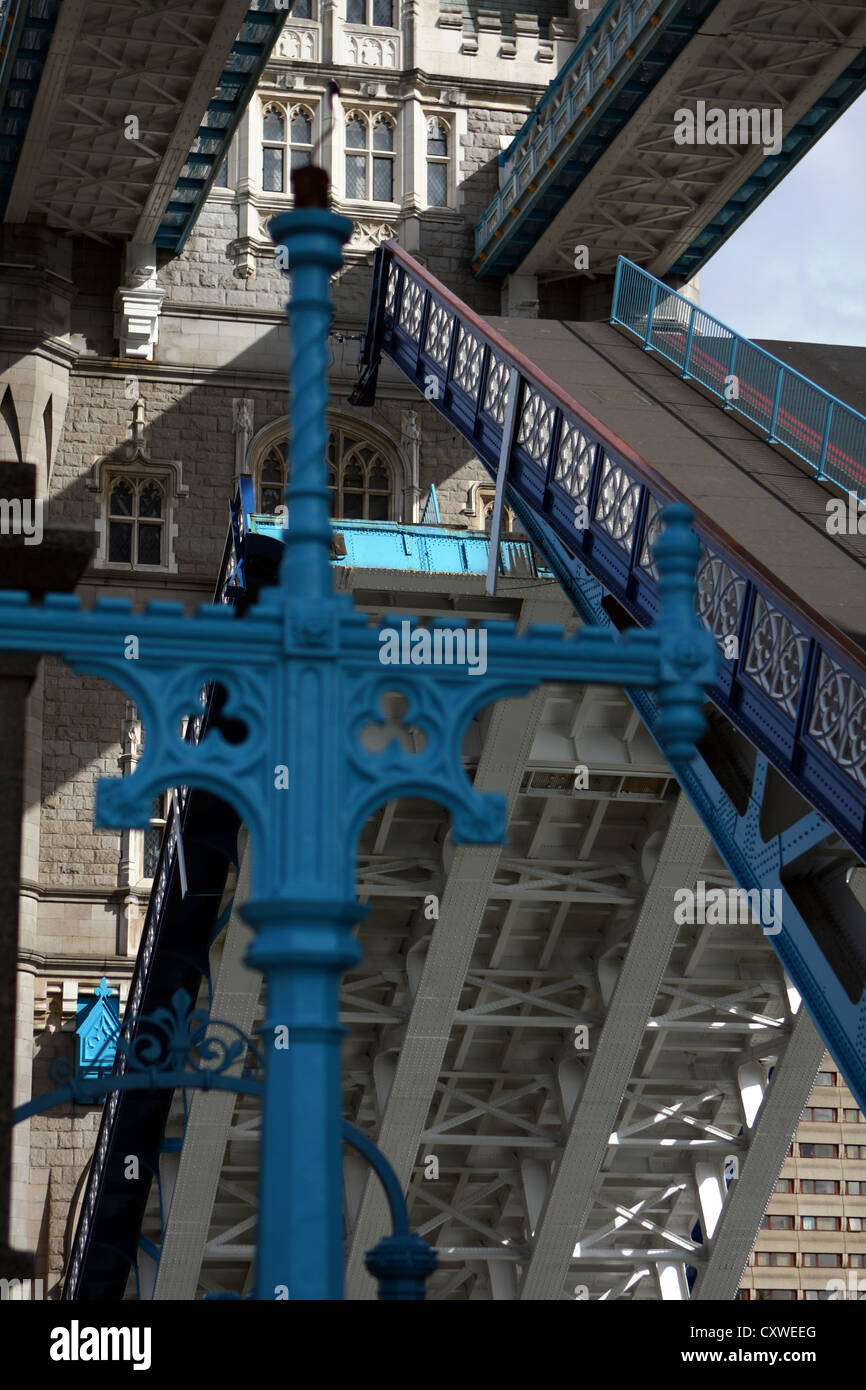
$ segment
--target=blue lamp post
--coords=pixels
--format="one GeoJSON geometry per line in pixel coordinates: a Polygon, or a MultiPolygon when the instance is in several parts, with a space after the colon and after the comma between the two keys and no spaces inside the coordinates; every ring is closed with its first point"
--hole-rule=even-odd
{"type": "MultiPolygon", "coordinates": [[[[455,842],[494,843],[505,841],[505,798],[474,792],[461,763],[461,740],[474,713],[496,699],[524,695],[542,681],[615,684],[654,689],[661,711],[656,732],[673,765],[690,757],[702,729],[703,687],[713,679],[717,657],[712,636],[700,627],[692,602],[698,548],[685,507],[671,506],[656,552],[662,605],[656,628],[617,636],[587,627],[566,640],[559,628],[539,627],[518,638],[511,623],[486,624],[475,634],[450,621],[447,632],[453,654],[484,646],[485,663],[434,664],[447,631],[439,620],[426,627],[406,618],[376,631],[346,596],[334,593],[330,560],[330,496],[326,472],[327,334],[332,314],[328,278],[339,268],[352,223],[329,212],[323,172],[309,168],[296,186],[296,209],[271,221],[273,241],[285,249],[291,284],[291,479],[287,490],[288,524],[279,579],[242,618],[226,607],[207,605],[188,617],[180,604],[154,603],[137,615],[126,600],[104,598],[84,612],[75,596],[51,595],[35,607],[24,593],[0,593],[0,648],[57,652],[76,670],[107,677],[135,698],[148,734],[144,753],[133,776],[99,782],[95,820],[100,826],[146,825],[153,796],[168,786],[199,786],[232,803],[247,824],[252,854],[252,897],[241,911],[255,933],[247,960],[265,979],[263,1129],[260,1156],[256,1297],[330,1301],[343,1296],[339,978],[361,955],[352,929],[364,913],[354,893],[357,837],[370,812],[395,797],[429,797],[450,809],[455,842]],[[227,692],[223,714],[244,726],[245,736],[231,744],[213,728],[197,746],[178,737],[180,718],[196,709],[200,687],[216,680],[227,692]],[[408,753],[395,737],[377,753],[364,745],[363,730],[386,722],[382,698],[394,690],[406,699],[405,721],[427,735],[423,749],[408,753]]],[[[368,1259],[389,1297],[417,1298],[434,1259],[403,1223],[368,1259]]]]}

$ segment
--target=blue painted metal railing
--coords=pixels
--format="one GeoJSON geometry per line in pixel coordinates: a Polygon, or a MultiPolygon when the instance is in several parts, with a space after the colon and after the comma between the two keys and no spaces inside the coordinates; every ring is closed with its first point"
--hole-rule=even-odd
{"type": "Polygon", "coordinates": [[[610,323],[623,326],[644,344],[677,365],[684,379],[694,379],[733,410],[761,428],[769,442],[780,442],[811,466],[818,479],[827,479],[866,499],[866,418],[751,341],[733,331],[622,255],[618,262],[610,323]]]}
{"type": "Polygon", "coordinates": [[[718,0],[610,0],[587,31],[509,147],[500,157],[500,190],[475,226],[475,273],[503,274],[517,266],[540,230],[546,226],[609,143],[609,131],[601,139],[594,129],[605,118],[622,127],[716,4],[718,0]],[[655,59],[652,72],[646,68],[649,58],[655,59]]]}
{"type": "MultiPolygon", "coordinates": [[[[686,500],[640,456],[546,376],[398,246],[390,242],[377,252],[367,338],[362,351],[363,376],[352,399],[370,401],[380,353],[386,353],[461,433],[494,476],[498,470],[513,372],[519,397],[508,461],[508,488],[641,625],[652,623],[658,604],[651,552],[661,507],[668,501],[686,500]]],[[[724,661],[710,697],[757,749],[761,750],[864,859],[866,849],[866,654],[742,551],[706,515],[696,514],[695,528],[703,544],[698,576],[698,612],[723,651],[737,652],[724,661]]]]}

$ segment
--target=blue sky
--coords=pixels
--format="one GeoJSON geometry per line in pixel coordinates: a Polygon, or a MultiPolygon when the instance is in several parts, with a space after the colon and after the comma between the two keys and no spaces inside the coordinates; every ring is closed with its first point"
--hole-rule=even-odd
{"type": "Polygon", "coordinates": [[[700,307],[749,338],[866,345],[866,93],[855,102],[700,272],[700,307]]]}

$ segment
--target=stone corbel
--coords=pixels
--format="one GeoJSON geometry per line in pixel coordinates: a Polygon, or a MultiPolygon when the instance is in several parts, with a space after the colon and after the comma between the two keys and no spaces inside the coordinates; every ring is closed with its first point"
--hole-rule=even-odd
{"type": "Polygon", "coordinates": [[[115,316],[115,332],[118,342],[119,356],[148,361],[153,361],[155,347],[158,341],[158,324],[165,292],[157,287],[156,247],[149,244],[131,242],[126,245],[124,283],[117,289],[114,302],[115,316]]]}

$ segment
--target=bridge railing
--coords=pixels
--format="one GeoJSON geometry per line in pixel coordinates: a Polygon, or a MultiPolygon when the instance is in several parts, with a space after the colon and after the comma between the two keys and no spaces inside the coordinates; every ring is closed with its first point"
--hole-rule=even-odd
{"type": "Polygon", "coordinates": [[[545,186],[555,180],[573,142],[581,137],[597,114],[597,103],[610,97],[613,84],[610,75],[623,57],[629,70],[642,61],[647,46],[652,43],[656,29],[682,7],[682,0],[610,0],[584,36],[502,157],[502,186],[475,228],[475,255],[479,256],[525,195],[541,197],[545,186]]]}
{"type": "MultiPolygon", "coordinates": [[[[380,354],[386,354],[466,441],[495,478],[504,459],[509,494],[642,625],[654,623],[658,608],[653,546],[660,527],[659,512],[667,501],[691,502],[653,467],[393,242],[377,250],[366,341],[362,353],[363,375],[351,398],[371,405],[380,354]],[[518,393],[514,410],[508,407],[512,391],[518,393]]],[[[710,695],[715,704],[862,856],[866,856],[866,653],[807,605],[706,515],[692,507],[702,550],[697,577],[697,611],[726,657],[710,695]]]]}
{"type": "Polygon", "coordinates": [[[620,325],[678,367],[684,380],[693,379],[721,400],[725,408],[741,415],[760,428],[769,442],[780,442],[810,466],[818,479],[826,479],[866,500],[866,417],[730,328],[626,258],[619,257],[610,323],[620,325]]]}

